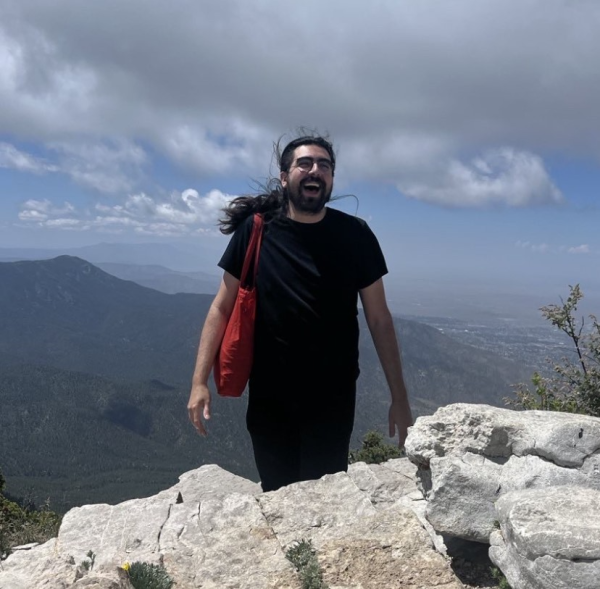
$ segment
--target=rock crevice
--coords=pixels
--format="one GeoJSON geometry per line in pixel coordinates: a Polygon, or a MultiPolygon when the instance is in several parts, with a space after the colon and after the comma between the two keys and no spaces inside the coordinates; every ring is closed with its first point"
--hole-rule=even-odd
{"type": "Polygon", "coordinates": [[[157,547],[157,551],[160,552],[161,550],[161,544],[160,542],[163,529],[167,523],[169,519],[171,512],[172,507],[173,506],[169,505],[166,517],[163,523],[160,525],[157,536],[157,541],[156,543],[157,547]]]}

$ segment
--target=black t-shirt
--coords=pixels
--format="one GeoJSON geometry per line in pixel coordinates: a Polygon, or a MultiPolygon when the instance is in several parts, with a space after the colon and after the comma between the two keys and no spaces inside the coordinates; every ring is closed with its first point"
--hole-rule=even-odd
{"type": "MultiPolygon", "coordinates": [[[[325,217],[318,223],[299,223],[283,216],[265,224],[257,278],[257,310],[254,361],[251,383],[270,382],[274,379],[292,380],[296,383],[335,382],[345,378],[355,380],[358,375],[358,336],[357,303],[358,291],[370,285],[387,273],[385,261],[376,238],[364,220],[327,207],[325,217]]],[[[251,215],[236,231],[219,263],[220,267],[239,279],[253,224],[251,215]]]]}

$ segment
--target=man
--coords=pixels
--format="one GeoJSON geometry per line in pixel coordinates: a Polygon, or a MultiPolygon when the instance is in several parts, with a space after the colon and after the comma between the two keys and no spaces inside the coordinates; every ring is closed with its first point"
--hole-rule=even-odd
{"type": "Polygon", "coordinates": [[[258,271],[254,361],[250,379],[247,424],[263,489],[269,491],[297,481],[319,478],[325,474],[347,470],[349,445],[354,419],[356,381],[358,374],[358,337],[357,300],[359,296],[392,397],[389,413],[389,435],[397,434],[402,447],[412,420],[392,318],[387,306],[382,277],[388,271],[378,241],[363,220],[324,206],[331,198],[336,157],[331,143],[322,137],[306,136],[290,142],[282,152],[276,149],[280,171],[279,181],[272,181],[263,195],[237,197],[226,210],[220,231],[233,236],[219,264],[224,273],[220,288],[208,313],[201,337],[188,408],[190,419],[200,434],[207,435],[203,420],[210,419],[210,393],[207,385],[210,372],[236,298],[243,261],[252,226],[252,213],[264,214],[265,224],[258,271]]]}

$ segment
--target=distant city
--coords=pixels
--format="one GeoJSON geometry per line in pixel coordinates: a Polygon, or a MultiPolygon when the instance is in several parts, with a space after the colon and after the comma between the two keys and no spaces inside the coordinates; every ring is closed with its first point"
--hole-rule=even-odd
{"type": "Polygon", "coordinates": [[[567,336],[549,324],[537,326],[524,326],[518,325],[513,322],[504,322],[498,321],[488,325],[467,322],[450,318],[426,317],[405,317],[417,320],[436,328],[441,332],[458,341],[484,350],[491,351],[508,359],[523,363],[541,372],[549,370],[547,359],[557,361],[564,357],[571,357],[574,353],[574,349],[567,336]]]}

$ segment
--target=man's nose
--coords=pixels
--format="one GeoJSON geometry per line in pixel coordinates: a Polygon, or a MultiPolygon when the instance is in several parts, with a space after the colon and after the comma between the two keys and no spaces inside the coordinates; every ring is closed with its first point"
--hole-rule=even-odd
{"type": "Polygon", "coordinates": [[[309,171],[309,174],[313,175],[315,174],[320,175],[321,170],[320,170],[318,162],[314,161],[316,162],[313,162],[311,167],[309,171]]]}

